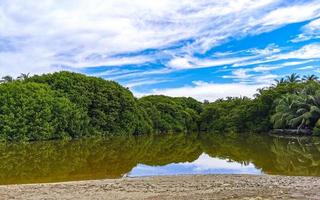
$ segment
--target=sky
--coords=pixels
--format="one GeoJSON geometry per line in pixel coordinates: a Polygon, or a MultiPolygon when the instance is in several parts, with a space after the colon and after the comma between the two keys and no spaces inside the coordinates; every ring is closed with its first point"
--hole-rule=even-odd
{"type": "Polygon", "coordinates": [[[138,97],[153,94],[162,94],[172,96],[190,96],[202,101],[206,99],[211,101],[229,96],[252,96],[257,89],[272,84],[276,79],[295,72],[301,75],[314,74],[320,76],[320,0],[185,0],[40,0],[0,0],[0,76],[10,75],[16,77],[21,73],[40,74],[65,70],[72,71],[116,81],[128,88],[138,97]]]}
{"type": "Polygon", "coordinates": [[[139,164],[136,166],[127,174],[125,176],[133,177],[148,176],[170,175],[174,175],[199,174],[253,174],[258,175],[262,174],[262,170],[257,168],[251,163],[245,164],[236,162],[231,160],[227,160],[223,159],[210,157],[208,154],[202,153],[199,158],[191,162],[173,163],[161,166],[152,166],[143,164],[139,164]]]}

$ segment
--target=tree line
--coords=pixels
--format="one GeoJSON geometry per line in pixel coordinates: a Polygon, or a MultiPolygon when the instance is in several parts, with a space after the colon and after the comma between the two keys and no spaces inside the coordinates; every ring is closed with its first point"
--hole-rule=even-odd
{"type": "Polygon", "coordinates": [[[94,135],[107,135],[112,134],[129,135],[176,132],[194,132],[198,131],[211,132],[266,132],[274,128],[303,130],[307,129],[318,135],[320,131],[320,108],[320,85],[316,76],[312,75],[301,78],[296,74],[277,80],[274,85],[258,90],[254,98],[240,97],[229,97],[225,99],[219,99],[213,102],[200,102],[190,97],[171,97],[160,95],[154,95],[143,97],[139,99],[135,98],[131,92],[114,81],[108,81],[101,78],[85,76],[81,74],[63,71],[51,74],[29,76],[29,74],[22,74],[16,79],[9,76],[3,77],[0,86],[0,141],[21,141],[44,140],[68,138],[75,138],[94,135]]]}

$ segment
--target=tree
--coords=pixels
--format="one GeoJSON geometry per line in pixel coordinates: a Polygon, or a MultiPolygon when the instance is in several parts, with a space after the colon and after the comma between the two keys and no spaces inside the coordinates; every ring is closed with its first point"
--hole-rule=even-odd
{"type": "Polygon", "coordinates": [[[0,81],[0,83],[8,83],[13,82],[14,78],[13,80],[13,77],[12,77],[8,75],[3,77],[2,78],[0,81]]]}
{"type": "Polygon", "coordinates": [[[39,76],[34,76],[28,79],[27,82],[35,82],[49,85],[54,90],[60,93],[60,95],[67,97],[68,99],[86,112],[90,120],[90,124],[89,125],[93,133],[97,133],[106,135],[109,134],[125,134],[129,135],[141,133],[146,133],[151,131],[148,124],[148,120],[144,119],[145,115],[142,110],[138,106],[136,100],[130,91],[113,81],[108,81],[101,78],[93,77],[89,77],[81,74],[68,72],[65,71],[56,73],[39,76]]]}
{"type": "Polygon", "coordinates": [[[298,74],[294,73],[290,74],[292,75],[286,76],[286,81],[290,83],[295,83],[300,82],[300,76],[298,74]]]}
{"type": "Polygon", "coordinates": [[[287,128],[289,125],[290,120],[294,118],[296,116],[294,111],[290,109],[293,102],[295,100],[293,96],[288,94],[288,95],[283,96],[275,101],[276,106],[277,105],[275,110],[275,114],[271,116],[271,122],[273,123],[273,127],[276,128],[287,128]]]}
{"type": "Polygon", "coordinates": [[[202,112],[202,104],[194,99],[193,98],[179,97],[175,98],[162,95],[150,95],[142,98],[138,100],[140,106],[147,114],[150,118],[152,122],[153,130],[160,133],[173,132],[186,132],[197,131],[199,128],[200,113],[202,112]]]}
{"type": "Polygon", "coordinates": [[[304,75],[302,79],[304,82],[314,81],[318,81],[319,78],[315,75],[313,74],[311,75],[304,75]]]}
{"type": "Polygon", "coordinates": [[[0,140],[9,141],[22,141],[43,140],[80,137],[87,134],[88,119],[84,111],[64,97],[60,97],[46,85],[35,83],[29,83],[14,82],[6,84],[0,84],[0,140]]]}
{"type": "Polygon", "coordinates": [[[277,106],[276,107],[276,111],[274,115],[272,115],[271,120],[274,125],[274,128],[291,128],[295,129],[299,132],[300,129],[307,129],[311,130],[315,128],[320,128],[320,90],[318,85],[318,89],[312,85],[306,85],[303,90],[294,94],[287,94],[281,97],[275,102],[277,106]]]}
{"type": "Polygon", "coordinates": [[[26,80],[30,77],[30,73],[24,74],[25,73],[21,73],[19,77],[18,75],[18,80],[23,80],[21,81],[26,80]]]}
{"type": "Polygon", "coordinates": [[[209,100],[205,99],[203,102],[204,105],[208,105],[210,103],[209,100]]]}
{"type": "Polygon", "coordinates": [[[320,118],[320,90],[313,91],[307,88],[309,87],[307,85],[306,89],[301,92],[302,93],[295,96],[300,96],[299,101],[295,102],[292,106],[296,111],[297,117],[291,120],[291,124],[293,128],[298,126],[298,130],[304,127],[304,128],[313,129],[319,120],[320,118]]]}
{"type": "Polygon", "coordinates": [[[11,76],[4,77],[0,86],[0,139],[7,140],[41,140],[68,137],[75,138],[87,134],[101,134],[105,135],[114,134],[124,134],[128,135],[152,133],[183,132],[203,131],[210,132],[233,132],[237,133],[254,132],[266,132],[273,128],[308,129],[320,135],[320,84],[314,75],[304,77],[304,81],[300,81],[298,74],[292,74],[285,79],[281,78],[272,86],[258,89],[254,98],[240,97],[229,97],[211,102],[206,101],[202,103],[192,98],[180,97],[169,97],[161,95],[150,95],[137,100],[129,90],[123,87],[116,82],[69,72],[61,72],[45,75],[29,77],[29,74],[22,74],[17,78],[24,81],[14,81],[11,76]]]}
{"type": "Polygon", "coordinates": [[[271,85],[274,87],[278,85],[287,83],[286,79],[284,78],[279,78],[281,79],[277,79],[273,80],[275,81],[275,83],[271,85]]]}
{"type": "Polygon", "coordinates": [[[213,132],[242,132],[246,131],[247,127],[247,121],[249,121],[248,116],[247,110],[248,106],[251,102],[251,100],[245,97],[243,98],[228,97],[228,98],[224,100],[220,99],[217,100],[204,107],[204,110],[201,114],[201,125],[200,127],[202,131],[213,132]]]}

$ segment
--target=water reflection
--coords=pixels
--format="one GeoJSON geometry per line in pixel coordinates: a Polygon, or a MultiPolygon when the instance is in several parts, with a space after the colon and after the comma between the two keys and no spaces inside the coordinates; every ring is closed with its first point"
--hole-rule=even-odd
{"type": "Polygon", "coordinates": [[[244,165],[239,163],[217,158],[213,158],[208,155],[203,153],[199,158],[192,162],[174,163],[162,166],[152,166],[141,164],[139,164],[131,170],[132,171],[127,175],[131,177],[144,176],[173,175],[196,174],[261,174],[261,170],[256,169],[253,164],[244,165]]]}
{"type": "Polygon", "coordinates": [[[178,134],[172,135],[133,137],[118,137],[87,139],[65,142],[61,141],[39,142],[28,144],[13,144],[0,146],[0,184],[50,182],[93,179],[114,178],[119,178],[126,174],[131,176],[152,175],[187,174],[228,173],[238,173],[257,174],[261,173],[287,175],[320,176],[320,138],[314,138],[281,138],[258,135],[220,135],[198,134],[187,135],[178,134]]]}

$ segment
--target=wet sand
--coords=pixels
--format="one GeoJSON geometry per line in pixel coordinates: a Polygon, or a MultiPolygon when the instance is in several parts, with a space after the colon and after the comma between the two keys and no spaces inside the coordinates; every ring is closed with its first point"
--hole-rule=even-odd
{"type": "Polygon", "coordinates": [[[0,186],[0,199],[78,199],[104,199],[108,200],[121,199],[144,199],[153,200],[172,199],[176,200],[185,199],[191,200],[196,199],[288,199],[320,199],[320,177],[300,177],[276,176],[264,175],[260,176],[252,175],[191,175],[189,176],[171,176],[155,177],[133,178],[113,179],[86,181],[43,184],[15,185],[0,186]]]}

